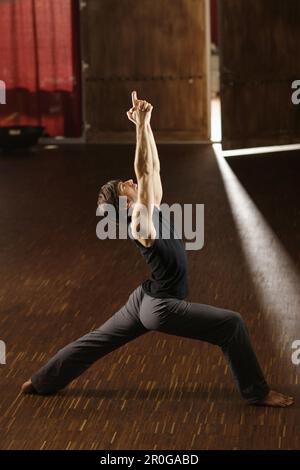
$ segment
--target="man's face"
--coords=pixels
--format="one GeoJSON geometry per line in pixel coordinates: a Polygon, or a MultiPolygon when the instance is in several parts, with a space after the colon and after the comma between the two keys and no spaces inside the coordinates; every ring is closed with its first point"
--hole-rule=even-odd
{"type": "Polygon", "coordinates": [[[136,183],[135,184],[131,178],[130,180],[122,181],[119,184],[118,191],[119,189],[119,195],[122,196],[126,196],[128,200],[128,205],[129,207],[134,203],[137,201],[138,191],[138,187],[136,183]]]}

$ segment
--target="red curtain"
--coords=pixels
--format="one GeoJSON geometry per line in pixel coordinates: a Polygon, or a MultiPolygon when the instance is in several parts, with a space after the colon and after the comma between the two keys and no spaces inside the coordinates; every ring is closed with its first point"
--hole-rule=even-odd
{"type": "Polygon", "coordinates": [[[219,42],[218,31],[218,4],[217,0],[211,0],[211,34],[212,42],[218,46],[219,42]]]}
{"type": "Polygon", "coordinates": [[[4,81],[6,86],[6,104],[0,106],[0,125],[21,124],[43,125],[48,135],[53,136],[62,135],[68,137],[81,135],[81,101],[79,29],[79,8],[76,0],[9,0],[0,2],[0,29],[1,33],[0,48],[0,79],[4,81]]]}

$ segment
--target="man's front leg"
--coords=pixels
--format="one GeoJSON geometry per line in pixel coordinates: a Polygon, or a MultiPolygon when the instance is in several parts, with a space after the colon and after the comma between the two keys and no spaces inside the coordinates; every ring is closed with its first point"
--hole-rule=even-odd
{"type": "Polygon", "coordinates": [[[89,368],[94,362],[111,352],[148,331],[142,324],[137,316],[125,306],[124,306],[110,318],[100,327],[66,346],[57,352],[55,356],[31,377],[32,391],[28,384],[23,391],[25,393],[52,394],[63,388],[89,368]]]}

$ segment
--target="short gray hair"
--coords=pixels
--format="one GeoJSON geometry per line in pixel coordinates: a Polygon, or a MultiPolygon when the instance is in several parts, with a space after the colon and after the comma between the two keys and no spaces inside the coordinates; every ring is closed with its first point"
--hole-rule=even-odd
{"type": "MultiPolygon", "coordinates": [[[[98,207],[102,205],[109,204],[114,206],[116,213],[115,211],[116,218],[112,218],[118,227],[121,221],[119,210],[119,184],[123,181],[119,179],[111,180],[102,186],[99,192],[98,199],[98,207]]],[[[127,225],[131,221],[131,217],[129,215],[127,210],[126,213],[128,215],[123,214],[125,217],[124,222],[127,218],[127,225]]]]}
{"type": "Polygon", "coordinates": [[[115,208],[118,213],[118,205],[119,199],[118,201],[119,194],[118,187],[121,180],[117,179],[115,180],[111,180],[102,186],[99,192],[98,199],[98,206],[104,204],[110,204],[114,205],[115,208]]]}

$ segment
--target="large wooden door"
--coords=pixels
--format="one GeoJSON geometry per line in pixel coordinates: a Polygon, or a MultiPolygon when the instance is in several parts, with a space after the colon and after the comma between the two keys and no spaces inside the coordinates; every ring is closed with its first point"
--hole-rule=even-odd
{"type": "Polygon", "coordinates": [[[300,0],[219,0],[221,64],[221,94],[223,149],[285,144],[300,142],[300,107],[292,103],[292,82],[300,77],[300,0]]]}
{"type": "Polygon", "coordinates": [[[134,137],[131,124],[127,119],[125,112],[130,106],[130,92],[136,88],[139,95],[153,103],[153,126],[158,137],[208,140],[210,132],[210,112],[208,75],[209,51],[208,0],[87,0],[82,7],[83,54],[85,65],[84,75],[85,117],[88,125],[87,138],[88,142],[98,142],[104,139],[121,140],[130,136],[134,137]]]}

